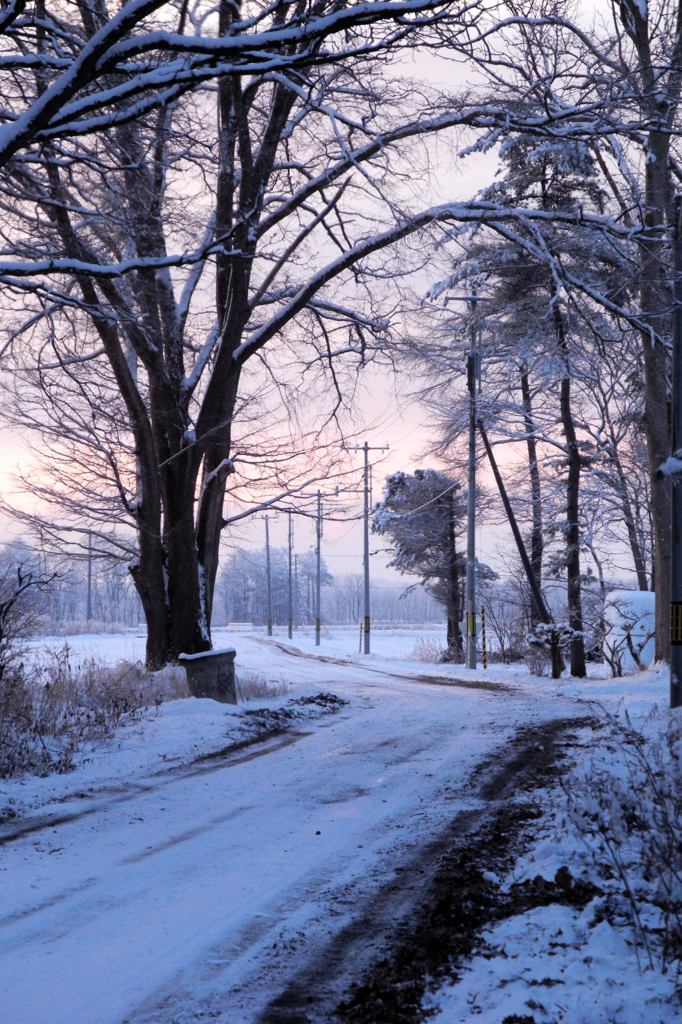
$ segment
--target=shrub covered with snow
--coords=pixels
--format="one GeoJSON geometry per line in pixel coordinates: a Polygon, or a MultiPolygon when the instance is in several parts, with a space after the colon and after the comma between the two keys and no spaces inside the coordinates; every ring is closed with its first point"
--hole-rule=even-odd
{"type": "Polygon", "coordinates": [[[647,667],[652,663],[655,651],[655,594],[651,592],[613,590],[607,595],[604,611],[604,637],[603,648],[605,658],[610,666],[614,677],[621,676],[624,672],[647,667]]]}
{"type": "Polygon", "coordinates": [[[628,715],[605,714],[608,742],[593,759],[590,769],[572,777],[566,789],[572,819],[611,895],[611,910],[629,919],[644,968],[658,966],[664,973],[671,968],[679,972],[682,955],[682,720],[678,714],[656,710],[643,722],[636,726],[628,715]]]}

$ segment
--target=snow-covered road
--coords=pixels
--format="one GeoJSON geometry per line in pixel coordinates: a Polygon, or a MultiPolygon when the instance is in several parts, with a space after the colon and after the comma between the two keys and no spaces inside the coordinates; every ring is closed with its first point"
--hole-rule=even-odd
{"type": "MultiPolygon", "coordinates": [[[[380,671],[295,656],[253,637],[238,640],[241,668],[264,669],[303,688],[333,693],[349,702],[338,712],[234,754],[159,773],[158,768],[78,796],[71,794],[57,805],[61,821],[11,839],[9,832],[0,851],[0,882],[3,894],[0,927],[0,1017],[6,1024],[111,1024],[197,1020],[200,1011],[231,1024],[257,1021],[291,977],[364,912],[382,888],[457,819],[465,829],[469,813],[481,807],[481,800],[465,783],[475,766],[495,751],[502,752],[515,726],[561,714],[561,699],[550,705],[520,690],[489,691],[419,682],[380,671]]],[[[416,896],[419,870],[412,885],[395,886],[395,904],[376,911],[376,941],[416,896]]],[[[368,956],[373,937],[366,933],[360,946],[368,956]]]]}

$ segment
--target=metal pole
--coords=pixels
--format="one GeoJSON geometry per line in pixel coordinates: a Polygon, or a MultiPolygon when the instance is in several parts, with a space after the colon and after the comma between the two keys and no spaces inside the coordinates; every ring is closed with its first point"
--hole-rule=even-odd
{"type": "Polygon", "coordinates": [[[320,646],[321,620],[321,603],[320,599],[321,585],[321,492],[318,490],[317,505],[317,536],[316,559],[316,565],[317,587],[315,617],[315,645],[320,646]]]}
{"type": "Polygon", "coordinates": [[[369,452],[368,443],[365,441],[364,448],[364,574],[364,655],[370,655],[370,579],[369,556],[369,452]]]}
{"type": "Polygon", "coordinates": [[[298,630],[299,622],[299,589],[298,578],[297,555],[294,555],[294,628],[298,630]]]}
{"type": "Polygon", "coordinates": [[[92,531],[88,531],[88,566],[87,589],[87,621],[90,622],[92,618],[92,531]]]}
{"type": "MultiPolygon", "coordinates": [[[[676,472],[672,477],[672,537],[671,580],[671,659],[670,682],[670,708],[682,707],[682,474],[676,472]]],[[[679,459],[682,446],[682,227],[680,220],[682,209],[682,196],[676,195],[675,200],[674,250],[674,304],[673,327],[672,390],[672,454],[679,459]]]]}
{"type": "Polygon", "coordinates": [[[467,532],[467,567],[466,664],[469,669],[476,669],[476,608],[475,585],[475,520],[476,506],[475,502],[476,474],[476,362],[475,342],[476,338],[475,327],[472,323],[471,336],[471,350],[467,358],[467,374],[469,394],[469,448],[468,471],[468,509],[467,532]]]}
{"type": "Polygon", "coordinates": [[[266,561],[267,583],[267,636],[273,636],[272,613],[272,598],[271,573],[269,535],[269,519],[267,515],[265,516],[266,538],[266,561]]]}
{"type": "Polygon", "coordinates": [[[288,638],[292,640],[293,634],[293,608],[292,579],[292,549],[293,545],[292,528],[292,516],[290,511],[288,517],[288,638]]]}

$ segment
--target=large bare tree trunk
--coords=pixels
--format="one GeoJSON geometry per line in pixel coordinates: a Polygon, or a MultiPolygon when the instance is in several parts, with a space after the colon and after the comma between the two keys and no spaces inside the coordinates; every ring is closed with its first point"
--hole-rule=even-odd
{"type": "Polygon", "coordinates": [[[668,371],[668,355],[663,341],[666,331],[665,313],[670,296],[666,281],[668,270],[665,260],[663,234],[670,189],[668,166],[668,140],[659,136],[650,138],[655,157],[646,164],[646,223],[652,230],[652,238],[641,245],[641,308],[652,330],[641,333],[645,370],[645,423],[648,449],[654,543],[654,572],[656,595],[656,660],[670,660],[670,637],[669,612],[671,593],[671,482],[657,471],[670,455],[671,447],[668,371]]]}
{"type": "Polygon", "coordinates": [[[651,34],[659,29],[649,25],[647,7],[631,0],[621,0],[620,11],[623,28],[636,48],[638,84],[644,114],[654,126],[646,135],[644,202],[644,223],[648,230],[645,237],[639,241],[640,261],[640,303],[643,317],[650,329],[641,331],[645,370],[645,415],[649,465],[654,542],[652,587],[656,592],[656,660],[670,660],[671,549],[671,484],[669,478],[659,474],[658,469],[670,455],[671,441],[669,410],[668,359],[664,338],[669,331],[672,296],[665,243],[666,225],[672,223],[673,186],[670,165],[670,144],[680,99],[682,39],[682,2],[677,0],[674,11],[675,31],[673,48],[669,58],[671,73],[662,81],[652,51],[651,34]]]}
{"type": "Polygon", "coordinates": [[[565,437],[568,468],[566,491],[566,525],[565,532],[568,612],[569,625],[574,632],[570,645],[571,675],[582,679],[586,674],[585,649],[584,645],[580,569],[580,541],[579,518],[580,484],[580,456],[571,405],[571,385],[569,357],[563,321],[558,308],[555,315],[559,345],[564,361],[564,372],[560,387],[560,403],[562,424],[565,437]]]}

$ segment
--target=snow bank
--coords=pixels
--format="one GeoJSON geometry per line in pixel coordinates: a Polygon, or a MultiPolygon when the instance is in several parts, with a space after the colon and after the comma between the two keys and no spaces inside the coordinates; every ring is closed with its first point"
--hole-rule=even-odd
{"type": "Polygon", "coordinates": [[[485,954],[475,958],[458,984],[441,989],[429,1002],[438,1011],[437,1024],[468,1024],[474,1017],[479,1024],[499,1024],[503,1020],[543,1024],[670,1024],[679,1018],[677,1009],[671,1003],[675,987],[675,977],[654,972],[640,973],[637,957],[624,929],[615,929],[602,915],[604,901],[598,897],[581,912],[571,907],[554,904],[505,920],[484,932],[485,954]]]}

